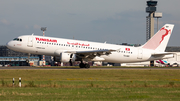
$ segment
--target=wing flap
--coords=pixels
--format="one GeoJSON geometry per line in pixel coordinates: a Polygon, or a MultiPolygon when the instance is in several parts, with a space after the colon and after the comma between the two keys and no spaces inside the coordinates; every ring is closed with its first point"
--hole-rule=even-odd
{"type": "Polygon", "coordinates": [[[117,50],[89,50],[87,51],[65,51],[65,53],[72,53],[77,55],[81,57],[82,58],[87,58],[92,59],[97,56],[106,55],[112,54],[110,53],[117,50]]]}

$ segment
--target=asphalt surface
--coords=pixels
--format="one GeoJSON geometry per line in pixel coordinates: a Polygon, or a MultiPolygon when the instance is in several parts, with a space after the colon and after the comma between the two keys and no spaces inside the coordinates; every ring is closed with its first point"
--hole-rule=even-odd
{"type": "Polygon", "coordinates": [[[73,67],[74,66],[70,67],[37,67],[23,66],[15,66],[11,67],[0,67],[0,70],[7,70],[5,69],[10,70],[16,69],[14,70],[19,69],[26,70],[26,69],[30,70],[32,69],[36,70],[40,69],[38,70],[45,69],[53,69],[51,70],[56,69],[60,70],[65,69],[70,70],[70,69],[89,70],[106,70],[110,69],[125,70],[131,70],[129,69],[134,70],[180,70],[180,67],[100,67],[96,68],[92,67],[93,68],[87,68],[89,69],[85,68],[73,67]]]}

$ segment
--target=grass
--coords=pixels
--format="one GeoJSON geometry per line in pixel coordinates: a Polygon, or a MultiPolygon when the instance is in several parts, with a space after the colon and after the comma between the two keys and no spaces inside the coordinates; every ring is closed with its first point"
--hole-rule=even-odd
{"type": "Polygon", "coordinates": [[[132,70],[103,70],[75,69],[70,69],[66,70],[0,70],[0,81],[1,79],[0,88],[0,100],[69,100],[101,100],[105,101],[114,100],[126,100],[130,101],[139,100],[155,100],[166,101],[173,100],[178,101],[180,98],[180,70],[132,70]],[[18,78],[21,77],[22,87],[18,87],[18,78]],[[15,78],[15,86],[12,85],[12,78],[15,78]]]}

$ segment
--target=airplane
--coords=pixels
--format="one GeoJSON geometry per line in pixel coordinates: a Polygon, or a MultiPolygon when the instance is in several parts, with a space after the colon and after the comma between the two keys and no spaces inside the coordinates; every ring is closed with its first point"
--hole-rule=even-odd
{"type": "Polygon", "coordinates": [[[168,62],[164,60],[156,60],[157,63],[165,65],[169,63],[168,62]]]}
{"type": "Polygon", "coordinates": [[[54,60],[60,62],[68,62],[72,65],[73,62],[77,61],[81,61],[79,65],[80,68],[90,68],[90,65],[86,62],[91,61],[101,61],[115,63],[129,63],[136,62],[151,61],[174,57],[172,53],[164,52],[172,32],[174,25],[172,24],[165,24],[152,38],[143,45],[138,47],[127,46],[121,45],[94,42],[77,40],[60,38],[51,37],[34,35],[35,34],[29,35],[23,35],[13,39],[13,40],[9,41],[6,45],[9,49],[20,52],[27,53],[42,55],[45,55],[54,56],[54,60]]]}
{"type": "Polygon", "coordinates": [[[170,60],[156,60],[157,63],[164,65],[173,66],[177,66],[178,67],[179,66],[179,62],[178,61],[170,60]]]}

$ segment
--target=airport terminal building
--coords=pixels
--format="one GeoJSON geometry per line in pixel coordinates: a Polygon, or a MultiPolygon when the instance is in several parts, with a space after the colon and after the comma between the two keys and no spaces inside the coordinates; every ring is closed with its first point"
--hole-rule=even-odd
{"type": "MultiPolygon", "coordinates": [[[[26,53],[16,52],[7,48],[5,45],[1,45],[3,46],[0,46],[0,65],[3,66],[10,66],[8,65],[13,66],[25,66],[29,65],[27,62],[28,58],[28,54],[26,53]]],[[[29,60],[30,61],[34,61],[34,64],[37,65],[38,65],[38,61],[41,59],[39,57],[41,56],[35,55],[30,55],[29,60]]]]}

